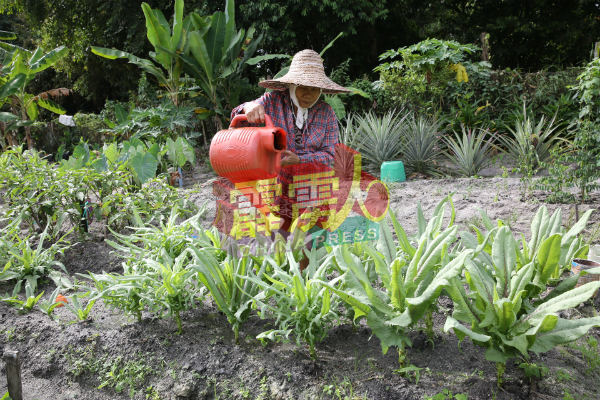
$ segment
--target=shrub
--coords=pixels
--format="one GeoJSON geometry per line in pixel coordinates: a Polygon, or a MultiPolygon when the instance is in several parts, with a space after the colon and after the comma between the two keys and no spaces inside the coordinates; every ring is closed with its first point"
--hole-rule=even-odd
{"type": "MultiPolygon", "coordinates": [[[[468,80],[468,74],[466,68],[472,68],[467,59],[468,55],[480,50],[476,45],[462,45],[455,41],[444,41],[436,39],[428,39],[412,46],[388,51],[380,56],[380,60],[401,56],[401,60],[381,64],[374,70],[380,73],[380,77],[385,89],[396,103],[409,108],[414,111],[423,112],[430,108],[437,108],[442,101],[442,96],[449,82],[455,79],[460,82],[468,80]]],[[[489,64],[485,63],[488,69],[489,64]]]]}

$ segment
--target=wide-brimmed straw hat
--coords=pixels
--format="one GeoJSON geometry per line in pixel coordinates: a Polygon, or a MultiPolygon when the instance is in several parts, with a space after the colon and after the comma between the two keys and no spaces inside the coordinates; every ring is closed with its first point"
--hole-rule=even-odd
{"type": "Polygon", "coordinates": [[[288,73],[281,77],[276,79],[261,81],[259,85],[266,88],[276,90],[286,90],[289,84],[312,87],[321,88],[323,93],[327,94],[350,93],[351,91],[337,84],[327,77],[324,70],[323,62],[319,54],[312,50],[303,50],[294,55],[288,73]]]}

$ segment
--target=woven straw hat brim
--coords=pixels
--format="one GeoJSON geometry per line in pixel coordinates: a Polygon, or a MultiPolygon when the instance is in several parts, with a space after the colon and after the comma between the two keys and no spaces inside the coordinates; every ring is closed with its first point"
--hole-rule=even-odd
{"type": "Polygon", "coordinates": [[[259,85],[266,88],[276,90],[286,90],[289,84],[293,84],[301,86],[314,87],[322,89],[323,93],[327,94],[350,93],[351,91],[337,84],[326,76],[322,60],[319,54],[312,50],[304,50],[294,55],[288,73],[280,78],[259,82],[259,85]]]}
{"type": "Polygon", "coordinates": [[[328,78],[315,81],[308,80],[301,77],[296,78],[294,77],[288,77],[289,73],[280,78],[259,82],[259,85],[268,89],[284,91],[288,89],[289,84],[293,84],[301,86],[314,87],[320,88],[324,94],[332,94],[351,93],[351,91],[335,83],[328,78]]]}

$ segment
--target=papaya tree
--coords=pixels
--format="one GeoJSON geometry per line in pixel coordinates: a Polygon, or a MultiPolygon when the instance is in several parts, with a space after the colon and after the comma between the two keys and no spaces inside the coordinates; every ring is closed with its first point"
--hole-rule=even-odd
{"type": "MultiPolygon", "coordinates": [[[[21,121],[13,121],[5,130],[10,130],[25,126],[27,144],[29,149],[34,149],[29,127],[39,116],[39,106],[58,114],[64,114],[66,110],[50,99],[71,94],[70,89],[60,88],[49,90],[36,95],[27,93],[26,88],[35,78],[38,73],[52,66],[67,54],[68,48],[61,46],[45,54],[39,47],[33,52],[5,42],[0,42],[0,46],[5,52],[0,71],[0,79],[9,84],[6,88],[10,94],[4,98],[0,97],[0,102],[8,98],[21,121]]],[[[0,39],[9,40],[16,38],[16,36],[5,33],[0,35],[0,39]]]]}

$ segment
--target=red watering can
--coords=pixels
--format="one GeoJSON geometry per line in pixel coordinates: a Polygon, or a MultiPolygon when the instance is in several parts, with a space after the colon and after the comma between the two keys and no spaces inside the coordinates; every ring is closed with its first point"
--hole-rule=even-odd
{"type": "Polygon", "coordinates": [[[236,115],[231,122],[229,129],[219,131],[212,140],[209,155],[210,161],[213,168],[218,175],[226,178],[234,183],[255,181],[277,177],[281,168],[281,153],[287,149],[287,134],[285,130],[274,126],[270,117],[265,114],[265,127],[236,127],[239,122],[247,120],[247,115],[236,115]]]}

